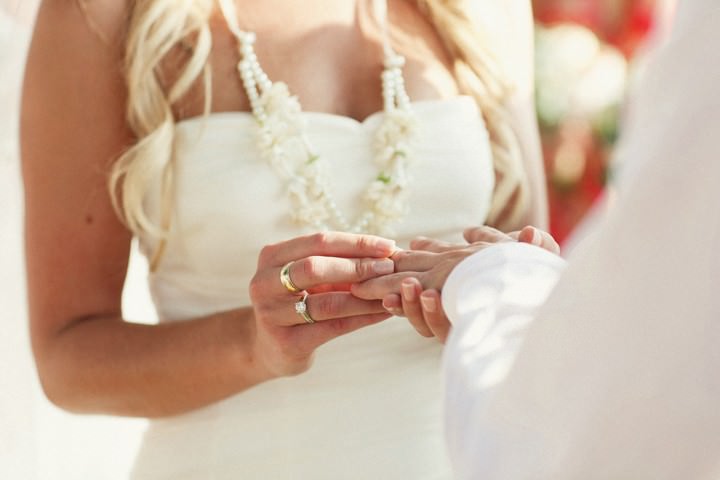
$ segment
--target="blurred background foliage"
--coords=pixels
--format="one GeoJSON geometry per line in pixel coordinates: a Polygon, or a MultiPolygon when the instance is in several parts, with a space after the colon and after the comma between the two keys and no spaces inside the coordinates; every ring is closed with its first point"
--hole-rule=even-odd
{"type": "Polygon", "coordinates": [[[536,22],[536,102],[547,175],[551,218],[551,232],[561,241],[565,239],[601,194],[609,177],[609,165],[613,147],[617,139],[628,88],[638,56],[643,52],[645,43],[658,19],[659,0],[533,0],[536,22]]]}

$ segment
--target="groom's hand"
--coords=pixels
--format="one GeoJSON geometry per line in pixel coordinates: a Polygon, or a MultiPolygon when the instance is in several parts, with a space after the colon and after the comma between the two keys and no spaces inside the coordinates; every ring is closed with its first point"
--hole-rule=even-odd
{"type": "Polygon", "coordinates": [[[450,329],[450,324],[443,310],[440,298],[440,293],[450,272],[465,258],[483,249],[502,242],[517,241],[533,244],[557,254],[561,251],[556,241],[547,233],[530,226],[518,231],[507,234],[490,227],[477,227],[466,230],[464,236],[468,244],[456,244],[425,238],[419,238],[411,242],[411,250],[398,252],[391,257],[395,263],[395,273],[354,285],[351,292],[356,296],[366,299],[383,299],[383,305],[390,313],[407,317],[416,330],[422,335],[428,337],[434,336],[444,343],[450,329]]]}

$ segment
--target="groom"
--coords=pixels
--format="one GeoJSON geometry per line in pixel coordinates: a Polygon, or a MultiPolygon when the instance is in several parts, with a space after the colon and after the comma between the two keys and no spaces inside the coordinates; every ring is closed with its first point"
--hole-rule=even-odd
{"type": "MultiPolygon", "coordinates": [[[[720,479],[720,92],[720,3],[716,0],[686,0],[679,5],[673,34],[644,77],[619,154],[623,168],[618,181],[619,199],[594,239],[579,248],[567,264],[547,251],[524,243],[475,244],[476,252],[454,267],[443,287],[442,306],[453,325],[445,350],[446,416],[449,448],[457,477],[464,480],[720,479]]],[[[422,274],[425,281],[436,282],[435,276],[422,274]]],[[[413,271],[412,261],[404,266],[413,271]]]]}

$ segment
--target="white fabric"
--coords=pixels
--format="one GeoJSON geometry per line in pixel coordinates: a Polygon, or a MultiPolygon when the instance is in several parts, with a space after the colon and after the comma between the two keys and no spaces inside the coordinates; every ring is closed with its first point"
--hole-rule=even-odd
{"type": "Polygon", "coordinates": [[[608,218],[590,242],[578,248],[546,303],[545,298],[563,269],[542,250],[518,244],[493,247],[465,260],[450,278],[442,300],[454,324],[445,355],[447,435],[457,479],[467,480],[578,479],[715,479],[720,477],[720,296],[717,289],[720,284],[720,165],[717,140],[720,129],[720,55],[714,47],[720,40],[720,7],[715,0],[687,0],[680,5],[679,22],[665,49],[655,59],[638,91],[620,163],[627,166],[621,174],[618,197],[608,218]]]}
{"type": "Polygon", "coordinates": [[[29,30],[0,9],[0,79],[0,131],[0,206],[0,265],[2,276],[0,282],[0,306],[2,310],[3,333],[0,338],[0,432],[0,478],[31,478],[34,473],[35,454],[31,437],[32,424],[24,421],[31,418],[33,394],[37,391],[37,384],[31,380],[34,376],[27,331],[25,302],[17,301],[25,296],[20,227],[21,223],[19,165],[17,161],[17,113],[19,106],[18,95],[20,83],[20,74],[29,30]]]}
{"type": "MultiPolygon", "coordinates": [[[[348,335],[320,348],[312,369],[301,376],[270,381],[218,404],[171,419],[151,422],[136,466],[134,478],[364,479],[449,479],[449,470],[443,447],[439,362],[441,351],[438,343],[419,337],[404,319],[390,319],[382,324],[348,335]]],[[[258,254],[262,246],[308,233],[291,223],[289,202],[282,182],[256,150],[256,123],[249,113],[233,112],[179,122],[176,131],[176,200],[171,232],[164,256],[149,280],[161,322],[183,320],[249,304],[248,284],[256,269],[258,254]]],[[[411,212],[397,228],[401,243],[421,234],[456,240],[464,226],[482,223],[488,211],[494,179],[488,136],[475,102],[468,97],[413,103],[420,125],[419,141],[411,168],[411,212]]],[[[361,195],[374,173],[372,139],[383,113],[374,114],[363,122],[332,114],[305,112],[310,140],[329,164],[329,174],[339,206],[351,219],[362,209],[361,195]]],[[[150,238],[143,238],[142,248],[150,253],[157,247],[150,238]]],[[[149,203],[149,211],[158,219],[157,204],[149,203]]]]}

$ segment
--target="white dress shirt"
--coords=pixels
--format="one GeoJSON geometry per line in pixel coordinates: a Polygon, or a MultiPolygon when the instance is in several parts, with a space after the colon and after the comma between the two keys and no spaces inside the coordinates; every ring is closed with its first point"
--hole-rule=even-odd
{"type": "Polygon", "coordinates": [[[715,0],[687,0],[680,5],[673,35],[651,64],[636,97],[622,146],[617,201],[591,240],[578,248],[567,264],[539,248],[521,244],[504,244],[486,249],[462,262],[449,278],[443,293],[443,304],[454,325],[445,353],[447,439],[457,479],[528,479],[629,479],[720,479],[720,175],[720,4],[715,0]]]}

